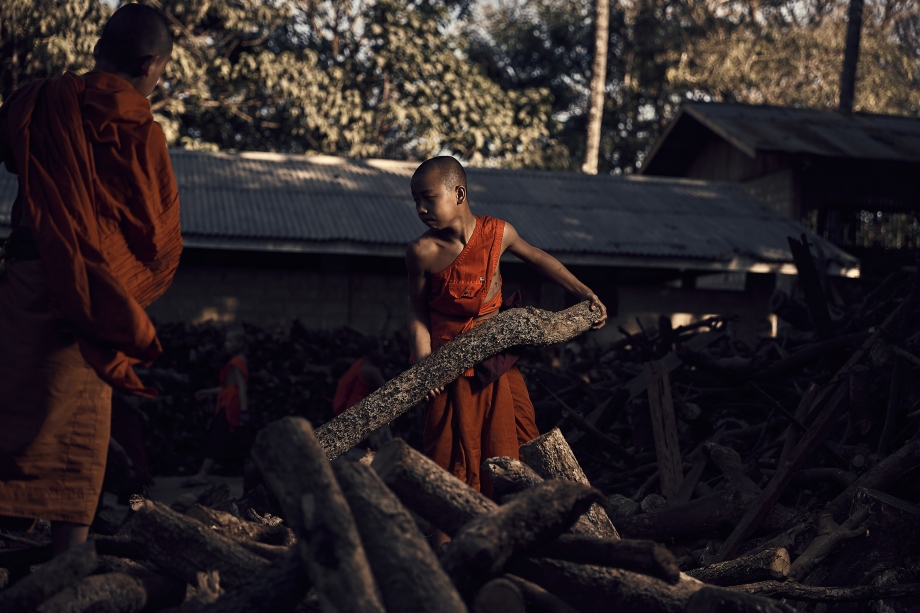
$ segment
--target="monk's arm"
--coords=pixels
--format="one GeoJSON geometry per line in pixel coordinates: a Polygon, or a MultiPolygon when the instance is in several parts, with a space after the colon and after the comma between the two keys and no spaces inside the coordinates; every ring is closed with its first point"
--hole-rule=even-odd
{"type": "Polygon", "coordinates": [[[408,304],[407,331],[409,336],[411,349],[416,360],[420,360],[431,353],[431,338],[427,310],[428,310],[426,294],[427,281],[421,259],[420,247],[417,242],[410,245],[406,253],[406,265],[408,280],[408,304]]]}
{"type": "MultiPolygon", "coordinates": [[[[407,322],[407,326],[410,342],[416,362],[431,354],[431,339],[427,299],[427,281],[424,265],[424,250],[417,240],[407,248],[406,263],[408,277],[409,299],[407,322]]],[[[429,391],[425,399],[430,399],[443,392],[444,386],[429,391]]]]}
{"type": "Polygon", "coordinates": [[[606,308],[595,293],[570,272],[565,266],[554,257],[542,250],[527,243],[510,224],[506,222],[502,242],[502,252],[508,251],[526,263],[546,277],[581,299],[591,301],[591,310],[600,310],[601,317],[592,327],[596,329],[603,327],[607,317],[606,308]]]}

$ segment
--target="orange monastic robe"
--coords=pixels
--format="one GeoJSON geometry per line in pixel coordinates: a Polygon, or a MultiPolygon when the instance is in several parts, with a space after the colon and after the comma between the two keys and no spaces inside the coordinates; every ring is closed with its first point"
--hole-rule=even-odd
{"type": "Polygon", "coordinates": [[[366,380],[362,375],[362,370],[364,362],[364,358],[358,358],[351,366],[339,379],[333,401],[333,415],[339,415],[365,398],[376,389],[373,383],[366,380]]]}
{"type": "MultiPolygon", "coordinates": [[[[478,491],[481,487],[480,463],[489,457],[506,456],[518,458],[520,445],[539,435],[534,420],[534,411],[521,374],[515,366],[496,380],[484,386],[475,378],[472,368],[447,387],[444,392],[429,402],[423,437],[425,453],[437,463],[478,491]]],[[[428,312],[432,351],[477,325],[475,318],[498,310],[502,303],[501,290],[490,300],[485,300],[498,266],[504,227],[504,221],[477,215],[475,231],[461,253],[449,267],[431,276],[429,280],[428,312]]]]}
{"type": "Polygon", "coordinates": [[[162,130],[153,119],[148,101],[123,79],[104,72],[92,72],[82,76],[70,74],[33,83],[14,92],[0,109],[0,158],[19,178],[19,192],[12,217],[14,227],[24,226],[30,229],[38,255],[9,261],[0,282],[0,450],[0,514],[88,524],[92,519],[101,489],[109,436],[111,385],[138,393],[154,393],[140,382],[131,365],[151,362],[162,350],[144,308],[166,290],[177,267],[181,250],[178,193],[162,130]]]}

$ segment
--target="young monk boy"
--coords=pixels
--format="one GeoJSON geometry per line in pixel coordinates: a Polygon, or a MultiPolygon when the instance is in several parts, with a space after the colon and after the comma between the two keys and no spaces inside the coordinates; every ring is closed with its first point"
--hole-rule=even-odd
{"type": "MultiPolygon", "coordinates": [[[[601,316],[594,328],[602,327],[606,319],[605,307],[594,293],[552,256],[526,242],[510,224],[495,218],[473,215],[469,206],[465,171],[455,158],[444,156],[430,159],[419,166],[411,180],[411,190],[418,216],[430,229],[408,246],[406,258],[409,287],[408,331],[415,357],[420,360],[442,345],[498,313],[502,300],[499,260],[504,251],[510,252],[581,299],[591,300],[591,310],[600,310],[601,316]]],[[[520,372],[513,366],[493,381],[483,384],[472,369],[446,387],[430,392],[423,437],[425,453],[437,463],[476,489],[481,489],[480,463],[489,457],[506,456],[518,458],[520,445],[538,436],[533,408],[520,372]]]]}
{"type": "Polygon", "coordinates": [[[94,50],[95,70],[80,76],[70,73],[30,84],[14,92],[0,108],[0,160],[19,178],[19,192],[12,211],[13,231],[5,246],[5,270],[0,283],[0,516],[49,519],[52,523],[52,546],[55,554],[85,540],[100,496],[109,439],[111,386],[131,392],[153,394],[139,380],[131,365],[153,360],[162,350],[145,309],[171,282],[181,251],[178,193],[162,130],[153,119],[149,100],[170,57],[173,43],[164,16],[151,7],[130,3],[112,14],[94,50]]]}

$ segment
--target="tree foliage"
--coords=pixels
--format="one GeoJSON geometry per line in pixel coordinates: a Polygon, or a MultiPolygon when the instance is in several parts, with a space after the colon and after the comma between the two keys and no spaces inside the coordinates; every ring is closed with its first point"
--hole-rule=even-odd
{"type": "MultiPolygon", "coordinates": [[[[202,0],[145,0],[167,13],[177,38],[173,59],[151,103],[174,145],[192,148],[255,150],[417,160],[449,152],[475,165],[577,170],[584,155],[586,109],[593,54],[593,0],[202,0]]],[[[600,172],[630,172],[636,169],[683,100],[693,99],[831,108],[836,107],[848,0],[627,0],[611,4],[600,172]]],[[[92,68],[92,46],[112,8],[99,0],[4,0],[0,5],[0,98],[31,79],[92,68]]],[[[856,95],[856,110],[915,115],[920,111],[920,3],[897,0],[869,0],[866,9],[856,95]]]]}

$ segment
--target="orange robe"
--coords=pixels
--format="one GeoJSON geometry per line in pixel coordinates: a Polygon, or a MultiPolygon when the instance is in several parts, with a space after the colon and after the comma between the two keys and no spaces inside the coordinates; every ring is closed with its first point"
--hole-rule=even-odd
{"type": "Polygon", "coordinates": [[[222,411],[231,431],[242,425],[240,392],[238,384],[226,385],[227,378],[234,367],[239,371],[244,381],[248,382],[248,368],[245,359],[240,356],[236,356],[227,363],[222,369],[219,376],[221,388],[217,398],[215,409],[215,416],[218,417],[222,411]]]}
{"type": "Polygon", "coordinates": [[[19,178],[19,192],[11,219],[30,228],[40,258],[11,261],[0,281],[0,471],[0,514],[90,524],[101,492],[110,424],[111,386],[150,395],[131,368],[134,363],[150,363],[162,350],[144,309],[167,288],[178,265],[181,248],[178,194],[162,130],[153,119],[148,101],[126,81],[109,73],[94,72],[81,76],[70,74],[33,83],[14,92],[0,108],[0,158],[19,178]]]}
{"type": "MultiPolygon", "coordinates": [[[[520,445],[539,436],[534,419],[534,410],[521,374],[515,366],[484,387],[475,377],[473,369],[467,371],[430,402],[426,414],[423,442],[426,455],[478,491],[482,486],[480,472],[481,461],[490,457],[505,456],[518,458],[520,445]]],[[[473,234],[461,253],[449,267],[431,276],[429,282],[428,311],[432,351],[477,325],[475,318],[498,310],[502,303],[501,291],[487,301],[485,300],[498,266],[504,227],[504,221],[477,215],[473,234]]]]}
{"type": "Polygon", "coordinates": [[[339,380],[333,401],[333,415],[339,415],[365,398],[377,388],[362,377],[363,358],[358,358],[339,380]]]}

